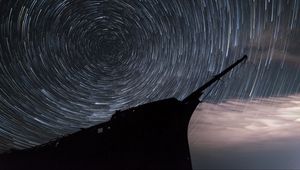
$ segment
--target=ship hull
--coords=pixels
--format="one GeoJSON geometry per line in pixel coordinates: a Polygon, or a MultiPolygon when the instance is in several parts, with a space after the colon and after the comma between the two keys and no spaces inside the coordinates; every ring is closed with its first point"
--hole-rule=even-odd
{"type": "Polygon", "coordinates": [[[158,169],[187,170],[192,169],[187,134],[189,120],[193,110],[174,99],[170,99],[149,104],[142,107],[138,107],[119,112],[112,116],[110,121],[82,130],[79,132],[40,146],[25,150],[19,151],[15,151],[9,154],[3,154],[0,158],[1,169],[9,170],[22,169],[72,169],[76,170],[109,169],[125,169],[132,170],[136,169],[147,170],[158,169]]]}

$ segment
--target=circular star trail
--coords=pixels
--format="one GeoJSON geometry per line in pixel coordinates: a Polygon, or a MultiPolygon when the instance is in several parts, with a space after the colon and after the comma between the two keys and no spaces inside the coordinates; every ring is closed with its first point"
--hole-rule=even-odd
{"type": "Polygon", "coordinates": [[[298,75],[300,61],[297,57],[299,41],[299,1],[197,1],[165,0],[161,1],[133,0],[21,0],[0,0],[0,136],[0,150],[29,147],[94,124],[107,120],[114,111],[169,97],[183,98],[215,74],[243,55],[248,54],[251,60],[240,69],[235,71],[210,94],[210,100],[215,102],[230,98],[240,98],[247,99],[257,96],[274,96],[295,93],[299,90],[300,79],[298,75]]]}

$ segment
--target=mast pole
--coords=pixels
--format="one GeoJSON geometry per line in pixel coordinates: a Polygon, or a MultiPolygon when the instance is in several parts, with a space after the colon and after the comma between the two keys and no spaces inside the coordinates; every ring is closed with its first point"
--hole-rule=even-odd
{"type": "Polygon", "coordinates": [[[247,55],[244,55],[244,56],[231,65],[220,73],[214,76],[212,79],[207,82],[202,86],[192,93],[181,102],[186,103],[194,99],[197,99],[202,95],[203,91],[217,81],[227,73],[233,69],[235,67],[242,62],[247,60],[247,55]]]}

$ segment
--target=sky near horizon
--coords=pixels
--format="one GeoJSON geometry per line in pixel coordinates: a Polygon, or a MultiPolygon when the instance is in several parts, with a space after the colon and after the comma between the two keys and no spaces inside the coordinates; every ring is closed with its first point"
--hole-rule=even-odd
{"type": "Polygon", "coordinates": [[[282,97],[259,98],[251,101],[229,100],[223,103],[216,104],[204,103],[200,104],[194,113],[189,126],[189,141],[191,153],[193,160],[193,167],[196,169],[299,169],[300,165],[300,147],[300,94],[292,96],[282,97]]]}

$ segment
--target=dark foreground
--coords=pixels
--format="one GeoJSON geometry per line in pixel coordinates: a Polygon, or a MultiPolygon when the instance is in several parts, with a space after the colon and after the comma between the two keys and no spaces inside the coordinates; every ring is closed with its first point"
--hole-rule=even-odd
{"type": "Polygon", "coordinates": [[[110,121],[80,131],[76,133],[46,144],[25,150],[17,151],[7,154],[2,155],[0,160],[1,168],[6,170],[19,169],[88,169],[173,169],[184,170],[192,169],[190,156],[187,136],[188,122],[195,108],[199,102],[185,104],[173,98],[143,105],[139,107],[133,108],[114,114],[110,121]]]}

